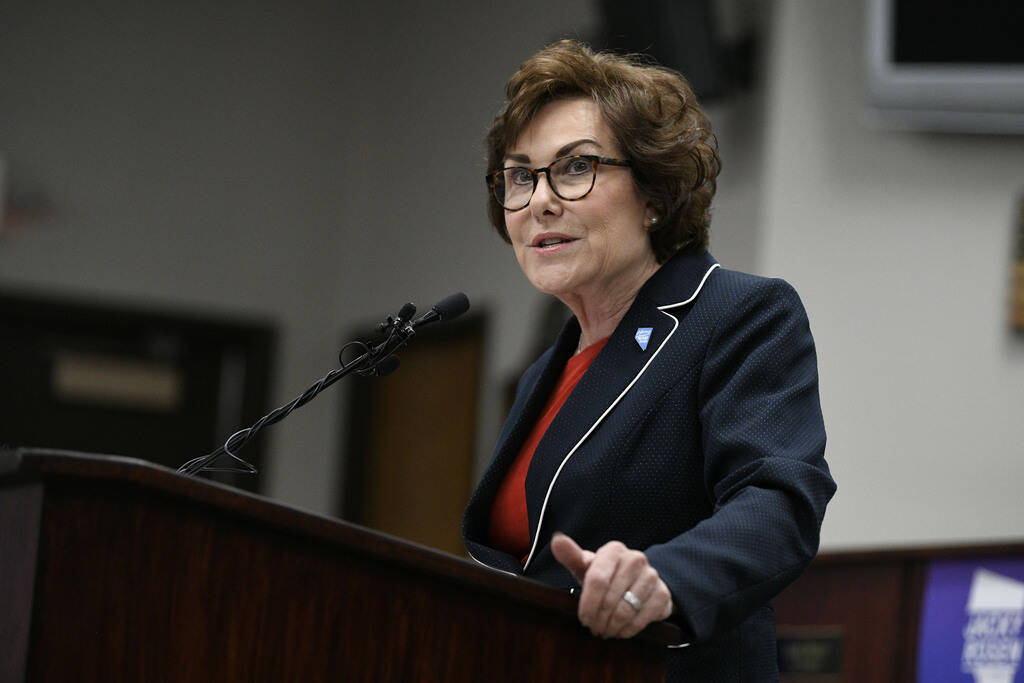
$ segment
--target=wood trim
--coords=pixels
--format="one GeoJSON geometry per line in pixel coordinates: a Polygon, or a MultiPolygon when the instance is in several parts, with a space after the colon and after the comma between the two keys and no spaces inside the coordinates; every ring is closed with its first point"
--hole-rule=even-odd
{"type": "Polygon", "coordinates": [[[861,549],[820,553],[812,562],[811,566],[825,566],[835,564],[845,564],[870,563],[895,560],[926,560],[939,557],[946,558],[981,556],[987,557],[1024,554],[1024,541],[1017,539],[1008,539],[1003,542],[988,542],[973,544],[922,546],[891,548],[861,549]]]}

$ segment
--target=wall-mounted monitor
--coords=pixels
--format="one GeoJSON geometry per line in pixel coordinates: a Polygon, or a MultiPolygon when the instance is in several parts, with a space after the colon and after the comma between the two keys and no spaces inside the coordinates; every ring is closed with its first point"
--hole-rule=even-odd
{"type": "Polygon", "coordinates": [[[868,107],[875,119],[884,126],[921,130],[984,133],[1024,133],[1024,0],[867,0],[866,61],[868,107]]]}

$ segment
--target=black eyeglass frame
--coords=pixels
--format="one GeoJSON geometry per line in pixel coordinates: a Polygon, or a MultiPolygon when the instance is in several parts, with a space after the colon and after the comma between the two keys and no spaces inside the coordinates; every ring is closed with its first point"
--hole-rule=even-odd
{"type": "Polygon", "coordinates": [[[607,165],[623,167],[633,166],[631,161],[611,158],[594,155],[578,154],[560,157],[552,161],[549,166],[533,169],[521,166],[514,166],[506,167],[485,176],[492,197],[505,211],[518,211],[524,209],[529,205],[536,190],[540,173],[547,174],[548,185],[557,197],[566,201],[577,201],[586,197],[593,189],[596,182],[597,170],[599,165],[607,165]],[[590,162],[592,170],[592,178],[590,186],[580,197],[571,198],[564,197],[557,189],[556,185],[552,183],[550,169],[558,163],[572,160],[574,159],[585,159],[590,162]],[[532,179],[532,187],[529,197],[524,205],[515,209],[508,209],[497,196],[496,191],[499,176],[512,169],[520,169],[529,173],[532,179]]]}

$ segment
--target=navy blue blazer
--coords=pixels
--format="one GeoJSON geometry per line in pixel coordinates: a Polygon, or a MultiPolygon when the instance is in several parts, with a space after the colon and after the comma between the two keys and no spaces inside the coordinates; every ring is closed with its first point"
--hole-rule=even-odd
{"type": "Polygon", "coordinates": [[[555,342],[524,374],[493,456],[466,509],[462,533],[470,555],[483,564],[567,589],[578,584],[554,558],[549,544],[553,531],[562,531],[591,551],[614,539],[644,552],[673,595],[676,616],[689,644],[670,653],[668,681],[765,681],[778,679],[771,599],[800,573],[816,553],[823,513],[836,488],[824,459],[825,434],[819,401],[816,356],[805,312],[795,290],[787,283],[723,269],[704,251],[677,254],[647,281],[608,341],[555,418],[535,451],[525,482],[531,546],[525,567],[518,558],[488,546],[489,515],[496,491],[578,344],[580,328],[573,317],[555,342]],[[635,339],[638,328],[653,328],[645,350],[635,339]]]}

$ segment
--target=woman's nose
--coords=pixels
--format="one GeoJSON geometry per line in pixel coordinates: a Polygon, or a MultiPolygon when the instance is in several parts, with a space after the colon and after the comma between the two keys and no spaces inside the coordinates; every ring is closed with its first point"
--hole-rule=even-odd
{"type": "Polygon", "coordinates": [[[545,214],[554,214],[556,215],[561,213],[561,202],[559,197],[555,193],[551,187],[549,177],[547,173],[543,173],[538,176],[536,186],[532,197],[529,206],[530,211],[536,216],[541,216],[545,214]]]}

